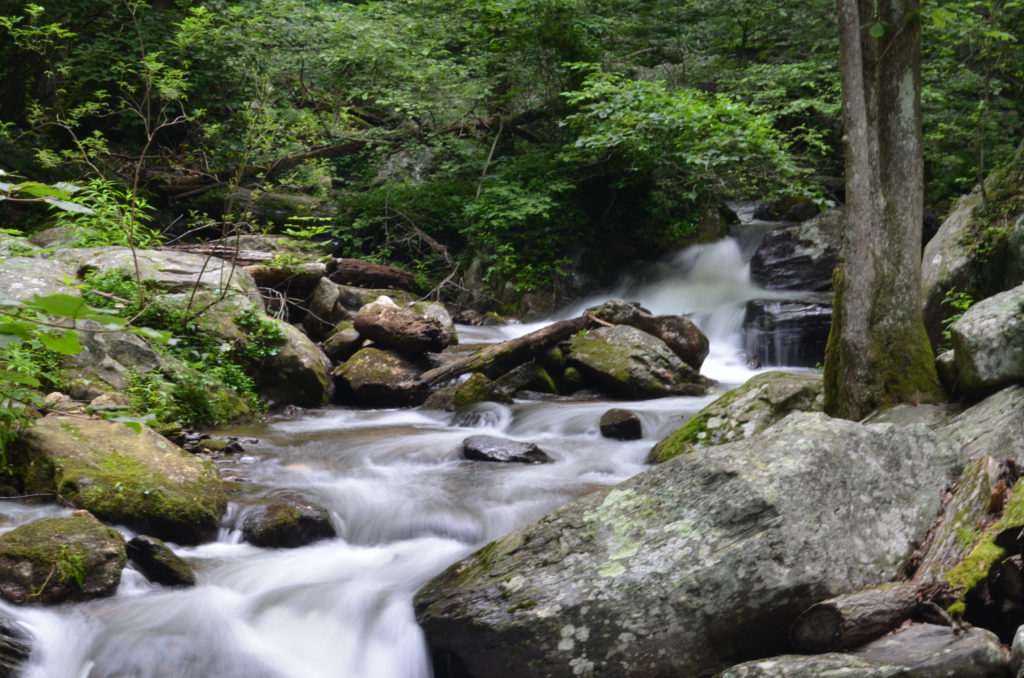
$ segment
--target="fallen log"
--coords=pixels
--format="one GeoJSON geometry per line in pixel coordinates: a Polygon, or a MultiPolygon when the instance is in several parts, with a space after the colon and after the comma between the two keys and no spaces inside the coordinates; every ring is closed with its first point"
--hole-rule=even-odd
{"type": "Polygon", "coordinates": [[[412,288],[415,282],[413,274],[398,268],[357,259],[337,258],[327,262],[327,276],[333,283],[362,286],[374,288],[383,288],[407,290],[412,288]]]}
{"type": "Polygon", "coordinates": [[[911,616],[918,606],[917,585],[910,583],[889,583],[881,586],[819,602],[806,610],[798,617],[791,628],[790,635],[793,645],[799,650],[812,653],[832,652],[859,646],[889,632],[911,616]]]}
{"type": "Polygon", "coordinates": [[[596,322],[588,314],[574,318],[559,321],[521,337],[484,348],[468,356],[427,371],[421,375],[420,381],[427,386],[442,382],[470,372],[480,372],[489,377],[494,378],[531,359],[542,350],[583,330],[596,326],[596,322]]]}

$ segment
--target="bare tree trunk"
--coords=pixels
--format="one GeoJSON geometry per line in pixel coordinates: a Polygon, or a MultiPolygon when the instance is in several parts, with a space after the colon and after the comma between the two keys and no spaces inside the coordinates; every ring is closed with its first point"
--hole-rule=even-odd
{"type": "Polygon", "coordinates": [[[933,353],[924,328],[920,295],[920,263],[923,202],[923,175],[920,100],[920,56],[921,34],[918,0],[837,0],[846,156],[846,197],[843,264],[836,271],[836,303],[825,363],[826,411],[832,415],[857,420],[882,406],[898,402],[935,402],[943,397],[935,371],[933,353]]]}

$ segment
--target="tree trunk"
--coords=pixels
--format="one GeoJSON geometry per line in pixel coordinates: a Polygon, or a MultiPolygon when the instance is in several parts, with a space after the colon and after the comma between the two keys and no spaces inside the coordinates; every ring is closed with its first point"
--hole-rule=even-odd
{"type": "Polygon", "coordinates": [[[835,273],[836,300],[825,363],[825,410],[834,416],[857,420],[882,406],[898,402],[934,402],[942,399],[931,347],[923,325],[920,291],[921,230],[923,213],[923,175],[920,100],[920,54],[921,34],[918,0],[837,0],[839,26],[846,169],[846,197],[843,263],[835,273]]]}

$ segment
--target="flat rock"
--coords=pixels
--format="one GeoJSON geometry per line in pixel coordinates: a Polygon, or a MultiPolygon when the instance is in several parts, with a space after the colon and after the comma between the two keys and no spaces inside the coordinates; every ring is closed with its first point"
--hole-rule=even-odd
{"type": "Polygon", "coordinates": [[[535,444],[486,435],[475,435],[465,439],[462,444],[462,454],[465,459],[480,461],[533,464],[547,463],[552,460],[535,444]]]}

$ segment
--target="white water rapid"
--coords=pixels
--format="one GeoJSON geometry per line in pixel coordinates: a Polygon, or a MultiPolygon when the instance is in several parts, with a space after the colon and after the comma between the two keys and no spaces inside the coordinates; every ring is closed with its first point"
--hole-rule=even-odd
{"type": "MultiPolygon", "coordinates": [[[[427,650],[413,615],[412,598],[422,583],[476,548],[594,488],[615,484],[641,471],[651,446],[714,398],[709,395],[628,403],[643,418],[645,438],[634,442],[610,441],[599,436],[598,421],[610,402],[522,402],[509,406],[486,403],[456,415],[426,410],[364,410],[329,408],[222,433],[255,439],[244,454],[220,463],[224,477],[234,479],[237,502],[283,488],[299,490],[330,510],[339,538],[292,550],[260,549],[242,542],[236,529],[238,509],[233,504],[218,542],[174,549],[194,566],[199,583],[194,589],[169,589],[151,584],[129,567],[115,597],[66,608],[2,608],[33,635],[33,654],[26,675],[32,678],[426,678],[431,675],[427,650]],[[461,461],[457,454],[462,439],[480,432],[538,443],[555,461],[548,465],[526,466],[461,461]]],[[[683,251],[654,270],[625,280],[617,289],[564,312],[575,316],[583,306],[614,296],[640,301],[655,313],[690,313],[711,339],[711,353],[702,372],[730,386],[753,375],[739,354],[739,329],[745,301],[770,295],[750,285],[739,244],[728,240],[683,251]]],[[[68,513],[56,507],[36,508],[0,503],[6,529],[43,516],[68,513]]],[[[460,328],[463,342],[495,341],[531,330],[536,326],[518,325],[495,328],[460,328]]]]}

